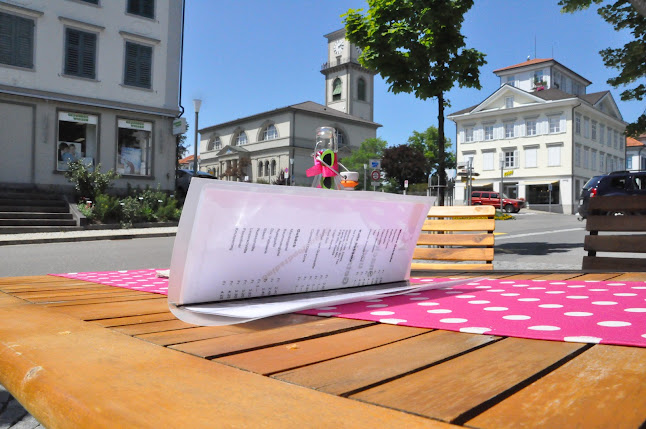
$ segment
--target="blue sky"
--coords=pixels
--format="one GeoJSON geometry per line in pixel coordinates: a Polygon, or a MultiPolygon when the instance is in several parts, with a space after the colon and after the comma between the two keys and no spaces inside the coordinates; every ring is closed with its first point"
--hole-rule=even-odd
{"type": "MultiPolygon", "coordinates": [[[[199,98],[203,100],[199,116],[199,128],[306,101],[324,103],[324,76],[319,72],[326,59],[327,40],[324,35],[343,27],[341,15],[349,9],[367,8],[367,2],[358,0],[188,0],[186,8],[182,102],[187,120],[191,126],[189,142],[193,140],[194,112],[192,99],[199,98]]],[[[477,0],[465,17],[463,33],[467,38],[467,45],[486,54],[487,64],[480,69],[481,90],[454,88],[446,95],[452,104],[444,113],[456,111],[479,103],[498,88],[499,82],[492,70],[526,61],[527,57],[552,58],[591,81],[588,92],[611,90],[625,121],[634,121],[644,110],[644,102],[622,102],[619,97],[620,91],[609,86],[606,82],[616,71],[605,67],[598,52],[606,47],[620,47],[630,39],[629,33],[618,33],[596,13],[596,9],[570,14],[561,14],[556,0],[477,0]]],[[[383,125],[376,133],[392,146],[405,143],[413,131],[422,131],[431,125],[437,126],[437,99],[421,101],[408,94],[392,94],[383,80],[376,75],[374,121],[383,125]]],[[[445,123],[447,137],[455,142],[455,125],[448,119],[445,123]]]]}

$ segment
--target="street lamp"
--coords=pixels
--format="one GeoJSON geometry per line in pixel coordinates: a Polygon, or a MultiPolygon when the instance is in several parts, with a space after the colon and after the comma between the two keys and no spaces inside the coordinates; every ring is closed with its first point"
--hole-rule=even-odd
{"type": "Polygon", "coordinates": [[[366,191],[367,189],[367,170],[368,165],[367,164],[363,164],[364,170],[364,183],[363,190],[366,191]]]}
{"type": "Polygon", "coordinates": [[[290,186],[293,186],[294,184],[294,158],[290,158],[289,160],[290,166],[290,178],[289,183],[290,181],[290,186]]]}
{"type": "Polygon", "coordinates": [[[193,99],[195,114],[195,120],[194,143],[194,173],[197,173],[198,169],[198,123],[199,111],[201,106],[202,100],[198,99],[193,99]]]}

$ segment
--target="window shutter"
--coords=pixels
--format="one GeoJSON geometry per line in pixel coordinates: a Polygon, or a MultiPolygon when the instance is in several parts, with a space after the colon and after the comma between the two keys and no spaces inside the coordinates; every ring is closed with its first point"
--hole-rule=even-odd
{"type": "Polygon", "coordinates": [[[0,63],[7,64],[12,64],[13,62],[12,46],[13,34],[13,25],[14,17],[8,14],[0,13],[0,63]]]}
{"type": "Polygon", "coordinates": [[[77,75],[79,72],[79,61],[80,51],[79,47],[80,43],[80,36],[79,32],[72,30],[68,29],[66,35],[66,50],[65,73],[72,75],[77,75]]]}
{"type": "Polygon", "coordinates": [[[89,78],[95,78],[96,40],[96,34],[88,33],[81,33],[81,43],[80,47],[82,54],[82,59],[80,65],[80,75],[89,78]]]}
{"type": "Polygon", "coordinates": [[[83,32],[76,30],[68,29],[66,33],[66,46],[65,73],[71,75],[94,79],[96,76],[96,34],[83,32]]]}
{"type": "Polygon", "coordinates": [[[125,64],[124,83],[128,85],[136,85],[137,79],[137,69],[138,51],[137,47],[134,43],[126,42],[126,57],[125,64]]]}
{"type": "Polygon", "coordinates": [[[22,67],[33,68],[33,47],[34,25],[34,21],[17,17],[16,22],[15,32],[16,36],[15,50],[16,54],[15,61],[15,65],[22,67]]]}
{"type": "Polygon", "coordinates": [[[139,46],[139,56],[138,60],[139,66],[139,86],[147,88],[151,88],[151,73],[152,51],[152,47],[146,46],[139,46]]]}
{"type": "Polygon", "coordinates": [[[153,18],[154,16],[154,0],[140,0],[141,2],[141,15],[145,16],[146,17],[153,18]]]}
{"type": "Polygon", "coordinates": [[[519,152],[518,150],[514,150],[514,163],[513,167],[519,167],[519,152]]]}
{"type": "Polygon", "coordinates": [[[528,168],[533,168],[537,167],[537,149],[535,148],[527,148],[529,149],[525,149],[525,160],[526,164],[525,167],[528,168]]]}

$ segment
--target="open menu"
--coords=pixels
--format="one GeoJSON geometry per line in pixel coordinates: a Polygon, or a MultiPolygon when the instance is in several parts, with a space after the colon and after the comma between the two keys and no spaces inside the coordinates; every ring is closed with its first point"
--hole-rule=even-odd
{"type": "Polygon", "coordinates": [[[168,296],[170,309],[180,320],[201,325],[217,325],[244,322],[283,313],[362,300],[419,289],[408,282],[411,259],[421,229],[434,197],[406,196],[374,192],[335,191],[311,188],[276,186],[194,178],[191,183],[177,231],[171,262],[168,296]]]}

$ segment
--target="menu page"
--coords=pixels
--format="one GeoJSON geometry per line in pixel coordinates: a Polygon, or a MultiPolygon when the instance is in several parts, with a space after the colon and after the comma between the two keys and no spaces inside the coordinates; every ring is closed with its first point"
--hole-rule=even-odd
{"type": "Polygon", "coordinates": [[[333,191],[309,188],[277,186],[199,179],[193,179],[179,225],[172,257],[168,301],[177,306],[217,301],[223,301],[320,291],[401,281],[407,279],[413,251],[424,220],[433,201],[430,197],[406,196],[372,192],[333,191]]]}

